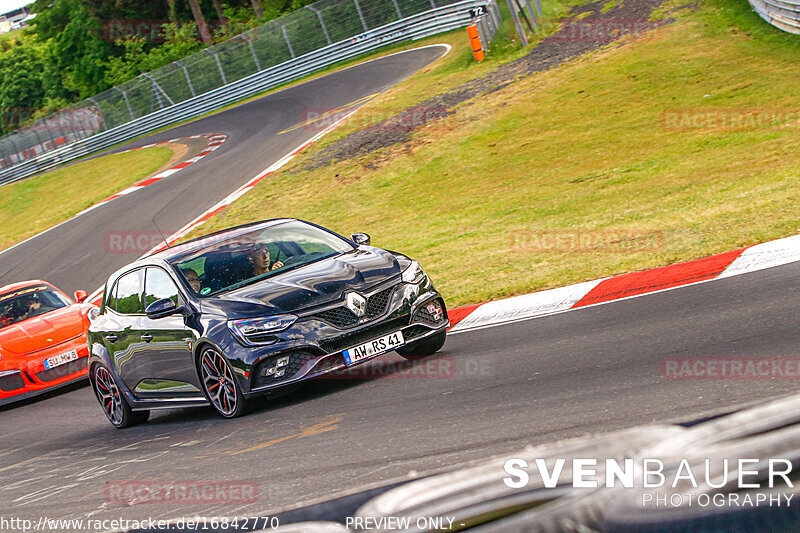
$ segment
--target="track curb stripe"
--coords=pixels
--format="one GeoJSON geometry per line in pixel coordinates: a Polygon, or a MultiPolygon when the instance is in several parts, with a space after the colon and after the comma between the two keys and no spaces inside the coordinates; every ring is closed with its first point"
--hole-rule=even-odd
{"type": "Polygon", "coordinates": [[[227,135],[223,134],[201,134],[188,137],[177,138],[159,143],[155,143],[125,151],[119,153],[125,153],[179,141],[186,138],[209,138],[209,143],[204,151],[192,158],[174,166],[154,176],[150,177],[111,196],[75,215],[76,217],[110,202],[116,199],[158,182],[193,164],[214,151],[227,140],[227,135]]]}
{"type": "MultiPolygon", "coordinates": [[[[0,254],[7,252],[30,241],[87,213],[118,198],[136,191],[153,184],[182,170],[178,165],[146,179],[139,183],[129,187],[78,213],[66,220],[46,229],[39,233],[9,247],[0,251],[0,254]]],[[[125,153],[157,146],[168,143],[175,142],[185,139],[208,137],[210,141],[204,152],[187,161],[196,162],[215,150],[228,139],[226,134],[210,134],[206,133],[173,139],[159,143],[154,143],[124,151],[119,153],[125,153]]]]}
{"type": "Polygon", "coordinates": [[[524,319],[532,318],[652,293],[733,276],[800,261],[800,235],[788,237],[692,261],[577,284],[559,288],[448,310],[452,333],[487,327],[524,319]]]}

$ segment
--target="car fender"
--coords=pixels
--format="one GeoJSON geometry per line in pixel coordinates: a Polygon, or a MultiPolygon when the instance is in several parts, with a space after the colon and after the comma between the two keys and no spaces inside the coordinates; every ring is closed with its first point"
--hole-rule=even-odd
{"type": "Polygon", "coordinates": [[[132,405],[136,402],[136,398],[133,394],[121,380],[117,379],[111,357],[107,349],[102,343],[96,342],[89,344],[89,358],[87,362],[87,368],[90,382],[94,388],[94,383],[92,375],[92,369],[94,365],[101,364],[110,369],[117,385],[124,395],[129,404],[132,405]]]}

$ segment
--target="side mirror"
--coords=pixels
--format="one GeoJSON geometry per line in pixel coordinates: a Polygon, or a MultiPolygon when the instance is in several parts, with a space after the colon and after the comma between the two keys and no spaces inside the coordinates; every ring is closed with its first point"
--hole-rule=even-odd
{"type": "Polygon", "coordinates": [[[89,296],[86,290],[77,290],[74,294],[74,299],[77,303],[81,303],[85,301],[89,296]]]}
{"type": "Polygon", "coordinates": [[[183,306],[177,306],[173,300],[169,298],[165,298],[154,302],[147,306],[145,312],[148,318],[155,320],[168,317],[179,313],[183,311],[183,306]]]}
{"type": "Polygon", "coordinates": [[[351,235],[351,240],[360,246],[361,245],[369,246],[371,242],[371,239],[369,235],[365,233],[355,233],[351,235]]]}

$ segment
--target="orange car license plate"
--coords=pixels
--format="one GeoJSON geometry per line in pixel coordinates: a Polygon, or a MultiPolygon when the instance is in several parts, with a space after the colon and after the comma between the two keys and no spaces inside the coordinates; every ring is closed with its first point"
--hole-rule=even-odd
{"type": "Polygon", "coordinates": [[[67,363],[78,359],[78,354],[76,350],[72,350],[66,353],[55,356],[44,360],[44,365],[46,369],[50,369],[67,363]]]}

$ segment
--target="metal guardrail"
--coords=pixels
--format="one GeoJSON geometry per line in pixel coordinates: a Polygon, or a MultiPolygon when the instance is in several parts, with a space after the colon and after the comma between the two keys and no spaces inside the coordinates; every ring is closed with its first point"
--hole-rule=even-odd
{"type": "Polygon", "coordinates": [[[766,22],[784,31],[800,35],[800,0],[749,0],[752,7],[766,22]]]}
{"type": "MultiPolygon", "coordinates": [[[[463,0],[445,6],[427,10],[306,53],[181,102],[170,105],[136,119],[36,156],[10,167],[0,170],[0,185],[24,178],[153,131],[161,127],[196,117],[334,64],[400,41],[418,39],[465,26],[473,20],[470,9],[488,6],[495,32],[499,13],[495,0],[463,0]]],[[[84,124],[92,121],[84,114],[84,124]]]]}

